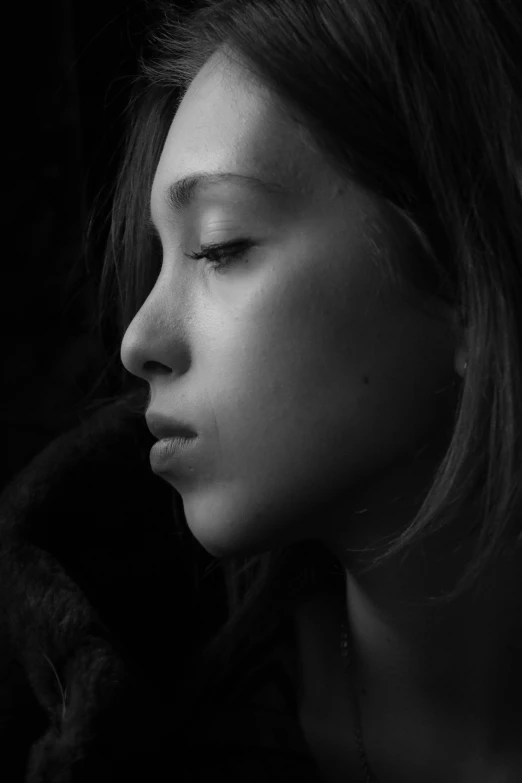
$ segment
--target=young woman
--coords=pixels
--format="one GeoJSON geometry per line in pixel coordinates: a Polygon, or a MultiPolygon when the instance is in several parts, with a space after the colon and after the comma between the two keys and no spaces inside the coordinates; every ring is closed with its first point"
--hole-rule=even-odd
{"type": "Polygon", "coordinates": [[[121,356],[125,368],[150,386],[146,420],[154,436],[192,435],[174,447],[166,441],[151,452],[152,468],[181,494],[188,529],[206,550],[226,564],[242,562],[251,571],[299,542],[311,541],[330,554],[344,574],[339,594],[317,588],[295,607],[300,724],[325,779],[462,783],[522,780],[521,387],[522,203],[522,10],[517,2],[473,0],[444,4],[432,1],[340,0],[301,1],[226,0],[206,4],[181,23],[167,2],[153,57],[144,66],[144,86],[115,203],[112,256],[128,288],[121,356]]]}
{"type": "Polygon", "coordinates": [[[117,186],[102,296],[116,280],[121,294],[121,360],[127,372],[150,390],[145,419],[159,443],[151,452],[151,469],[180,494],[187,528],[198,543],[221,564],[228,588],[229,618],[205,649],[190,685],[183,742],[203,747],[204,715],[199,694],[233,688],[237,650],[266,642],[276,624],[289,629],[286,664],[296,701],[297,726],[323,781],[378,781],[385,783],[512,783],[522,780],[522,554],[521,550],[522,388],[520,299],[522,295],[522,9],[517,0],[403,0],[222,0],[200,4],[186,19],[172,3],[164,2],[132,101],[127,149],[117,186]]]}
{"type": "Polygon", "coordinates": [[[456,3],[337,0],[306,2],[243,0],[207,4],[180,26],[167,3],[153,58],[144,68],[146,86],[128,150],[114,216],[115,259],[126,265],[119,277],[140,281],[128,306],[121,355],[124,367],[151,387],[146,419],[156,437],[192,433],[179,448],[165,443],[152,452],[152,468],[181,493],[188,528],[206,550],[226,562],[269,563],[282,549],[310,539],[329,552],[345,574],[339,600],[320,589],[296,606],[301,726],[327,780],[434,781],[514,781],[522,779],[521,560],[520,542],[522,213],[520,168],[522,140],[522,13],[518,3],[468,0],[456,3]]]}

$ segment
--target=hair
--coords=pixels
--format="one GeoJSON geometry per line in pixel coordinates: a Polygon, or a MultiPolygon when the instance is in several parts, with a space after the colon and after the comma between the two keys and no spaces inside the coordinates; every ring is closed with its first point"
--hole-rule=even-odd
{"type": "MultiPolygon", "coordinates": [[[[151,53],[141,56],[127,111],[128,132],[112,202],[112,216],[100,289],[100,324],[108,311],[117,308],[120,339],[153,287],[161,266],[161,251],[144,222],[154,174],[174,114],[191,81],[210,56],[219,49],[271,89],[276,100],[337,169],[388,204],[408,231],[416,249],[409,264],[390,262],[389,273],[426,296],[439,296],[452,306],[469,333],[467,371],[460,387],[451,440],[417,515],[380,556],[370,560],[370,569],[394,555],[408,553],[431,533],[453,522],[471,503],[476,510],[474,552],[457,586],[442,599],[451,600],[478,582],[501,554],[520,544],[522,375],[521,360],[522,231],[521,164],[522,124],[522,8],[518,0],[460,0],[456,4],[432,0],[293,0],[207,0],[191,8],[189,14],[172,2],[156,2],[157,18],[146,41],[151,53]]],[[[205,651],[209,661],[227,661],[243,639],[250,638],[263,609],[279,593],[282,601],[298,571],[313,575],[316,561],[304,542],[254,557],[222,559],[228,595],[228,619],[205,651]]],[[[134,382],[124,373],[122,385],[134,382]]]]}

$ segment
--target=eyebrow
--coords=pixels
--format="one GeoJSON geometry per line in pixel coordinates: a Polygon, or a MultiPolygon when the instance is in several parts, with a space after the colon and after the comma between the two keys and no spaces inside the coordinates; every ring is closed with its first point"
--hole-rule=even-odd
{"type": "MultiPolygon", "coordinates": [[[[290,195],[290,189],[277,182],[263,180],[257,177],[229,172],[197,172],[181,178],[170,184],[163,193],[164,202],[174,214],[179,214],[190,206],[196,198],[198,190],[214,185],[234,183],[246,185],[266,195],[290,195]]],[[[155,228],[151,207],[149,199],[147,221],[149,227],[155,228]]]]}

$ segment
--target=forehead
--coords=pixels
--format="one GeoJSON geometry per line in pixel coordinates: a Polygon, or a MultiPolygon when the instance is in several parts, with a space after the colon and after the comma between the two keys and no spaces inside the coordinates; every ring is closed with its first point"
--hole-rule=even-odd
{"type": "Polygon", "coordinates": [[[268,89],[253,79],[240,65],[217,53],[210,58],[191,83],[179,106],[168,133],[156,173],[152,193],[162,193],[171,181],[200,170],[217,171],[229,171],[261,177],[304,192],[315,189],[319,179],[324,173],[325,163],[296,123],[288,116],[268,89]]]}

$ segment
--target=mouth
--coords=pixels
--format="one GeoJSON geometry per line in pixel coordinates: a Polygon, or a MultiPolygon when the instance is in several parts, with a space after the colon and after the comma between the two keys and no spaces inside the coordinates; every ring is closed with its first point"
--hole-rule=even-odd
{"type": "Polygon", "coordinates": [[[187,425],[183,422],[172,418],[166,417],[158,413],[148,413],[145,418],[149,430],[158,440],[175,438],[190,439],[196,437],[196,433],[187,425]]]}
{"type": "Polygon", "coordinates": [[[176,435],[162,438],[153,446],[150,452],[150,463],[152,471],[156,473],[176,472],[176,468],[182,464],[184,456],[193,449],[198,440],[196,435],[187,436],[178,434],[176,435]]]}

